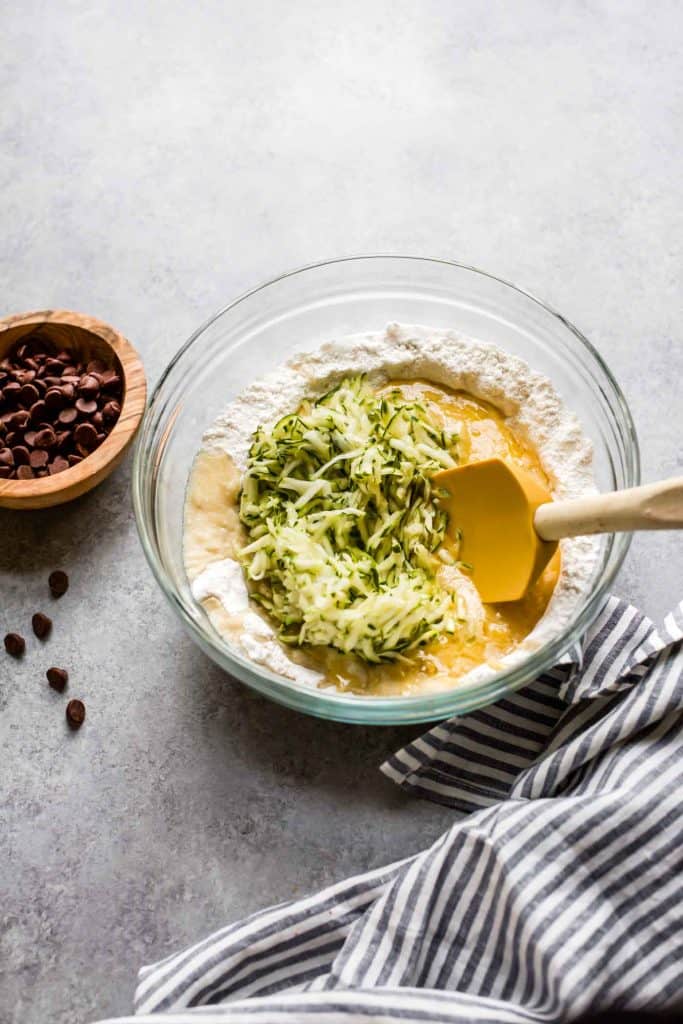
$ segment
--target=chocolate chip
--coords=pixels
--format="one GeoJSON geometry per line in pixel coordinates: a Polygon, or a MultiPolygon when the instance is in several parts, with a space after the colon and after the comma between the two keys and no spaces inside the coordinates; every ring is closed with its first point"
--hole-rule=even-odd
{"type": "Polygon", "coordinates": [[[33,424],[37,424],[43,421],[47,413],[47,406],[44,400],[39,400],[30,407],[30,419],[33,424]]]}
{"type": "Polygon", "coordinates": [[[96,411],[92,416],[91,421],[93,425],[100,432],[104,426],[104,418],[102,412],[96,411]]]}
{"type": "Polygon", "coordinates": [[[102,385],[103,389],[113,392],[117,391],[121,384],[121,379],[115,370],[107,370],[102,376],[102,385]]]}
{"type": "Polygon", "coordinates": [[[60,570],[55,570],[50,575],[48,581],[49,587],[53,597],[58,598],[62,596],[67,592],[69,585],[69,579],[66,573],[60,570]]]}
{"type": "Polygon", "coordinates": [[[20,445],[15,447],[11,450],[14,457],[15,465],[19,466],[20,465],[32,464],[30,461],[30,454],[29,450],[26,446],[20,445]]]}
{"type": "Polygon", "coordinates": [[[12,382],[5,385],[3,392],[4,398],[8,401],[13,401],[17,399],[23,386],[15,382],[12,382]]]}
{"type": "Polygon", "coordinates": [[[30,417],[30,412],[24,409],[16,412],[12,418],[12,426],[18,429],[23,429],[28,424],[30,417]]]}
{"type": "Polygon", "coordinates": [[[69,425],[75,422],[78,416],[77,408],[70,406],[60,411],[58,418],[59,423],[66,425],[69,425]]]}
{"type": "Polygon", "coordinates": [[[68,724],[73,728],[79,728],[85,719],[85,705],[80,699],[73,699],[68,702],[66,709],[66,716],[68,724]]]}
{"type": "Polygon", "coordinates": [[[47,361],[45,365],[47,374],[53,376],[61,376],[64,370],[64,364],[61,360],[54,358],[47,361]]]}
{"type": "Polygon", "coordinates": [[[48,636],[52,628],[52,620],[47,616],[41,612],[37,612],[32,617],[32,625],[33,631],[37,638],[44,639],[48,636]]]}
{"type": "Polygon", "coordinates": [[[86,416],[90,416],[97,412],[97,404],[96,400],[79,397],[76,401],[75,406],[80,413],[86,416]]]}
{"type": "Polygon", "coordinates": [[[54,446],[56,442],[56,435],[54,430],[48,426],[38,431],[33,444],[38,448],[48,449],[54,446]]]}
{"type": "Polygon", "coordinates": [[[22,386],[18,394],[18,399],[21,404],[26,407],[29,407],[39,399],[39,391],[33,384],[27,383],[22,386]]]}
{"type": "Polygon", "coordinates": [[[9,654],[13,657],[20,657],[24,654],[26,645],[23,637],[16,633],[8,633],[4,638],[4,645],[7,652],[9,654]]]}
{"type": "Polygon", "coordinates": [[[62,393],[62,389],[57,387],[51,387],[46,392],[44,401],[47,407],[50,411],[58,411],[64,406],[64,397],[62,393]]]}
{"type": "Polygon", "coordinates": [[[96,397],[100,389],[100,383],[97,378],[90,374],[85,374],[80,380],[78,387],[80,394],[87,398],[96,397]]]}
{"type": "Polygon", "coordinates": [[[49,465],[49,474],[54,475],[69,468],[69,461],[61,456],[58,455],[49,465]]]}
{"type": "Polygon", "coordinates": [[[35,446],[36,431],[27,431],[24,435],[24,440],[27,445],[31,447],[35,446]]]}
{"type": "Polygon", "coordinates": [[[34,469],[39,469],[45,467],[48,463],[49,459],[48,452],[44,450],[36,449],[30,452],[29,459],[28,459],[30,466],[34,469]]]}
{"type": "Polygon", "coordinates": [[[17,468],[16,473],[17,479],[22,480],[28,480],[34,478],[34,472],[30,465],[22,465],[17,468]]]}
{"type": "Polygon", "coordinates": [[[61,392],[65,402],[71,403],[74,399],[76,393],[75,386],[68,383],[61,386],[61,392]]]}
{"type": "Polygon", "coordinates": [[[83,457],[82,456],[70,453],[67,457],[69,466],[73,466],[83,461],[83,457]]]}
{"type": "Polygon", "coordinates": [[[106,372],[107,368],[106,364],[99,360],[93,360],[88,363],[86,369],[88,374],[102,374],[106,372]]]}
{"type": "Polygon", "coordinates": [[[74,438],[78,445],[89,451],[93,449],[97,444],[97,431],[91,424],[84,422],[77,427],[74,432],[74,438]]]}
{"type": "Polygon", "coordinates": [[[68,672],[64,669],[56,667],[52,667],[47,670],[46,675],[50,686],[59,692],[63,692],[68,682],[68,672]]]}
{"type": "Polygon", "coordinates": [[[112,399],[105,404],[102,410],[102,414],[105,420],[110,423],[116,420],[120,414],[120,406],[118,402],[112,399]]]}
{"type": "Polygon", "coordinates": [[[5,448],[0,449],[0,464],[5,465],[10,467],[14,466],[14,456],[10,448],[5,447],[5,448]]]}
{"type": "Polygon", "coordinates": [[[10,478],[13,474],[13,469],[6,465],[0,463],[0,479],[5,479],[10,478]]]}

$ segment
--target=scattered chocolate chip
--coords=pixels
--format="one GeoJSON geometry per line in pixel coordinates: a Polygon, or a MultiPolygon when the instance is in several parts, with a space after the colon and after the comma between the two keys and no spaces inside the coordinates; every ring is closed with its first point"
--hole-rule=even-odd
{"type": "Polygon", "coordinates": [[[4,645],[7,652],[9,654],[13,657],[19,657],[23,655],[25,651],[25,641],[23,637],[16,633],[8,633],[4,638],[4,645]]]}
{"type": "Polygon", "coordinates": [[[52,667],[47,670],[46,675],[50,686],[59,692],[63,692],[68,682],[68,672],[64,669],[56,667],[52,667]]]}
{"type": "Polygon", "coordinates": [[[52,626],[52,620],[47,616],[41,612],[37,612],[32,617],[32,626],[34,634],[40,639],[45,639],[50,633],[52,626]]]}
{"type": "Polygon", "coordinates": [[[49,587],[53,597],[58,598],[65,594],[69,586],[69,580],[67,574],[60,570],[55,570],[50,575],[48,581],[49,587]]]}
{"type": "Polygon", "coordinates": [[[68,702],[66,709],[66,716],[68,724],[73,728],[79,728],[85,719],[85,705],[80,699],[73,699],[68,702]]]}
{"type": "Polygon", "coordinates": [[[28,480],[34,478],[34,472],[30,465],[20,465],[16,471],[16,475],[17,479],[22,480],[28,480]]]}

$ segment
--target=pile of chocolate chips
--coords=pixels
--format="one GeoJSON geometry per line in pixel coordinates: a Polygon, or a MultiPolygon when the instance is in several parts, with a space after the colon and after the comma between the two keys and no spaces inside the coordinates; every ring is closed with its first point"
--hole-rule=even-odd
{"type": "Polygon", "coordinates": [[[118,419],[121,409],[122,382],[119,373],[99,360],[82,363],[67,349],[60,350],[48,339],[36,334],[20,340],[0,362],[0,478],[29,479],[58,473],[82,461],[104,441],[118,419]]]}

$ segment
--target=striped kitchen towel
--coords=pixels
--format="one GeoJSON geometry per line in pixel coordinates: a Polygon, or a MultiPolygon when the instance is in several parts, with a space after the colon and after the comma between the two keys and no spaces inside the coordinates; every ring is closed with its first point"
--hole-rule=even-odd
{"type": "Polygon", "coordinates": [[[612,597],[586,637],[574,663],[563,665],[493,706],[437,726],[390,758],[381,769],[405,790],[453,807],[454,825],[427,850],[392,865],[340,882],[313,896],[264,910],[140,971],[132,1024],[270,1024],[309,1020],[326,1024],[410,1022],[555,1022],[601,1008],[650,1009],[683,1002],[683,606],[667,617],[661,633],[635,609],[612,597]]]}

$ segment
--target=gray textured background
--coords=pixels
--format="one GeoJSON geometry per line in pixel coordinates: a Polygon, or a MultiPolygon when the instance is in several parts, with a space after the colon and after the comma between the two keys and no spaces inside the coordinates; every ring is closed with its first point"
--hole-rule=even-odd
{"type": "MultiPolygon", "coordinates": [[[[683,10],[679,2],[481,2],[382,0],[352,2],[27,2],[0,5],[0,262],[4,313],[57,305],[90,312],[118,326],[141,349],[151,383],[193,328],[232,296],[282,270],[326,256],[365,251],[396,251],[459,258],[519,282],[568,314],[602,350],[628,396],[641,438],[646,478],[680,472],[681,276],[682,83],[679,47],[683,10]]],[[[45,649],[34,641],[20,666],[0,659],[0,1021],[76,1024],[130,1009],[135,968],[245,913],[415,850],[444,830],[448,812],[403,798],[376,773],[376,765],[411,732],[352,728],[315,722],[268,704],[218,672],[186,639],[154,585],[138,544],[129,502],[129,462],[92,496],[52,513],[0,513],[0,629],[26,630],[34,609],[51,611],[56,629],[45,649]],[[89,718],[79,735],[67,735],[62,698],[44,684],[46,662],[69,666],[71,694],[86,698],[89,718]],[[59,604],[47,598],[46,574],[57,565],[70,571],[73,587],[59,604]]],[[[681,552],[674,535],[637,538],[618,589],[657,617],[680,597],[681,552]]]]}

